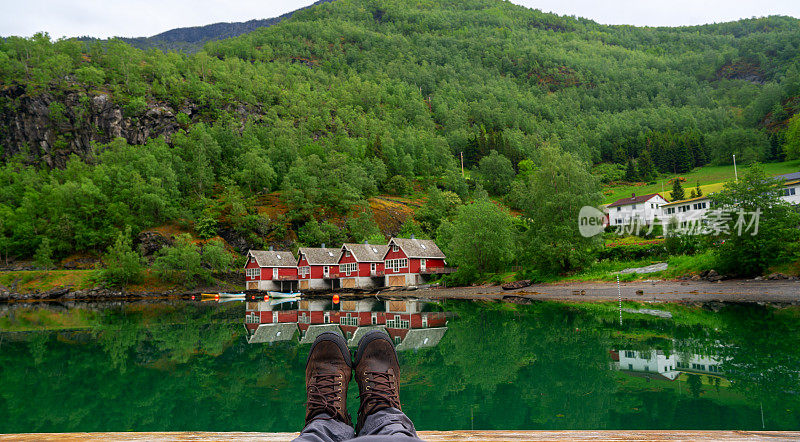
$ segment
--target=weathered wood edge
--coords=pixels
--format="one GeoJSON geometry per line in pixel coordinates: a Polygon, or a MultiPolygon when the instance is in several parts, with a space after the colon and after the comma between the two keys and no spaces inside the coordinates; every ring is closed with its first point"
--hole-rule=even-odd
{"type": "MultiPolygon", "coordinates": [[[[445,441],[575,441],[682,441],[712,440],[733,441],[790,440],[800,440],[800,432],[760,431],[679,431],[659,430],[641,431],[637,430],[621,431],[567,431],[419,431],[420,438],[430,442],[445,441]]],[[[52,433],[6,434],[0,435],[0,441],[229,441],[290,441],[296,437],[297,433],[214,432],[118,432],[114,433],[52,433]]]]}

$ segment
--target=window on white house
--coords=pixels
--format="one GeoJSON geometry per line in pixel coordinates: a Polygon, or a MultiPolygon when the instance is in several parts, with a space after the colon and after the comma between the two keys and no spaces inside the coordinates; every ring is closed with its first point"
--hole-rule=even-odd
{"type": "Polygon", "coordinates": [[[636,204],[632,205],[632,210],[636,210],[636,205],[634,205],[636,204]]]}
{"type": "Polygon", "coordinates": [[[622,208],[620,207],[622,206],[618,206],[617,209],[618,212],[621,211],[622,208]]]}

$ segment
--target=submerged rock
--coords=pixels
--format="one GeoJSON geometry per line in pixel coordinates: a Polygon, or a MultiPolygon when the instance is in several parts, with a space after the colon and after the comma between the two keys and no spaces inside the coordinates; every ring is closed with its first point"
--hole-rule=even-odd
{"type": "Polygon", "coordinates": [[[615,273],[618,274],[632,274],[630,273],[639,274],[644,274],[657,272],[666,270],[668,267],[668,263],[659,263],[648,266],[635,268],[628,268],[615,273]]]}
{"type": "Polygon", "coordinates": [[[669,312],[661,310],[649,309],[642,309],[638,310],[626,308],[623,308],[622,311],[624,312],[636,314],[643,314],[662,318],[671,319],[673,315],[669,312]]]}

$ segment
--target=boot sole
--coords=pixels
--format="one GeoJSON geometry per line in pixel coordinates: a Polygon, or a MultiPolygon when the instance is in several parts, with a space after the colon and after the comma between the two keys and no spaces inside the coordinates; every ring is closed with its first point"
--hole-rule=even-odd
{"type": "Polygon", "coordinates": [[[398,360],[396,350],[394,350],[394,344],[391,340],[390,336],[386,332],[378,330],[373,330],[364,335],[359,342],[356,353],[354,361],[354,366],[358,365],[365,349],[368,344],[376,340],[383,340],[389,343],[394,352],[395,360],[398,360]]]}
{"type": "Polygon", "coordinates": [[[351,354],[346,341],[342,336],[336,333],[330,332],[323,332],[317,337],[311,347],[309,354],[310,356],[313,352],[315,347],[321,342],[326,341],[330,341],[335,343],[339,348],[348,366],[352,368],[351,354]]]}

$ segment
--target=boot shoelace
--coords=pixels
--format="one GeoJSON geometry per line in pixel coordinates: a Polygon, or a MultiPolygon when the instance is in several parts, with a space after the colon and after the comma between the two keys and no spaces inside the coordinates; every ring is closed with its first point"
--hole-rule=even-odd
{"type": "Polygon", "coordinates": [[[315,415],[321,412],[327,413],[332,420],[338,413],[335,404],[337,400],[341,400],[342,379],[339,374],[331,373],[333,374],[313,374],[312,381],[308,387],[307,392],[307,405],[316,412],[315,415]]]}
{"type": "Polygon", "coordinates": [[[396,390],[393,385],[392,379],[393,375],[388,372],[365,372],[366,385],[364,391],[360,393],[359,397],[361,401],[360,413],[372,402],[384,403],[390,407],[400,409],[400,402],[396,390]]]}

